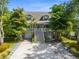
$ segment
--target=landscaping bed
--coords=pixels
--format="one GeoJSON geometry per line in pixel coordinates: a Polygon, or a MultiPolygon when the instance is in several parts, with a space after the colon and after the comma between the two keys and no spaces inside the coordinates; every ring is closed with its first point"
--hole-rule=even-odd
{"type": "Polygon", "coordinates": [[[61,36],[62,42],[66,47],[69,47],[67,48],[71,53],[79,58],[79,45],[78,45],[76,40],[72,40],[67,38],[63,36],[61,36]]]}
{"type": "Polygon", "coordinates": [[[2,43],[4,44],[0,45],[0,59],[4,59],[10,54],[11,50],[9,49],[15,44],[13,43],[2,43]]]}

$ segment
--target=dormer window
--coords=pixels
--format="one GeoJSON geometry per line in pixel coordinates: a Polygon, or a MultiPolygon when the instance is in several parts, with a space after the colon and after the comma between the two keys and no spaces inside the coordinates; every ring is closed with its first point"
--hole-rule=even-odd
{"type": "Polygon", "coordinates": [[[45,21],[49,19],[49,16],[47,15],[45,15],[41,17],[40,21],[45,21]]]}
{"type": "Polygon", "coordinates": [[[27,20],[32,20],[33,16],[32,15],[28,15],[27,18],[27,20]]]}

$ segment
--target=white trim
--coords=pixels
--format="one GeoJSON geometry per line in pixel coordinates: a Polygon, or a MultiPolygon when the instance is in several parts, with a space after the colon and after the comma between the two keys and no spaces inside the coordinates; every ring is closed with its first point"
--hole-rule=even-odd
{"type": "Polygon", "coordinates": [[[47,21],[38,21],[35,23],[40,24],[48,24],[49,23],[48,19],[47,21]]]}

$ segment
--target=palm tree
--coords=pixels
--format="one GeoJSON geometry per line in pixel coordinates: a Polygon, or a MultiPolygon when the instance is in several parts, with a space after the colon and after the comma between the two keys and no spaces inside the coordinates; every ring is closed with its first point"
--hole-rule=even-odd
{"type": "Polygon", "coordinates": [[[51,8],[52,9],[50,13],[51,16],[49,24],[52,30],[54,30],[56,34],[58,34],[58,36],[60,38],[60,35],[64,31],[66,30],[72,31],[73,28],[73,20],[76,13],[74,12],[75,10],[74,8],[71,8],[75,6],[71,5],[72,4],[72,2],[69,3],[68,4],[59,4],[59,5],[55,5],[51,8]],[[57,33],[57,32],[59,32],[57,33]],[[59,34],[58,33],[59,33],[59,34]]]}
{"type": "Polygon", "coordinates": [[[10,28],[10,33],[8,34],[13,34],[17,36],[18,39],[22,39],[22,35],[27,29],[30,25],[29,24],[27,21],[27,16],[24,10],[22,9],[24,8],[15,8],[17,9],[13,9],[10,19],[10,23],[8,24],[12,27],[8,27],[10,28]]]}

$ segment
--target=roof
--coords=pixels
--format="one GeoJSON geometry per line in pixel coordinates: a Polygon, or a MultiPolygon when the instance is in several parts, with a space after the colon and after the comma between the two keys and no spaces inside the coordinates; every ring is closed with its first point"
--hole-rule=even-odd
{"type": "Polygon", "coordinates": [[[27,12],[28,15],[32,15],[33,16],[35,20],[39,20],[42,16],[47,15],[49,15],[48,12],[27,12]]]}

